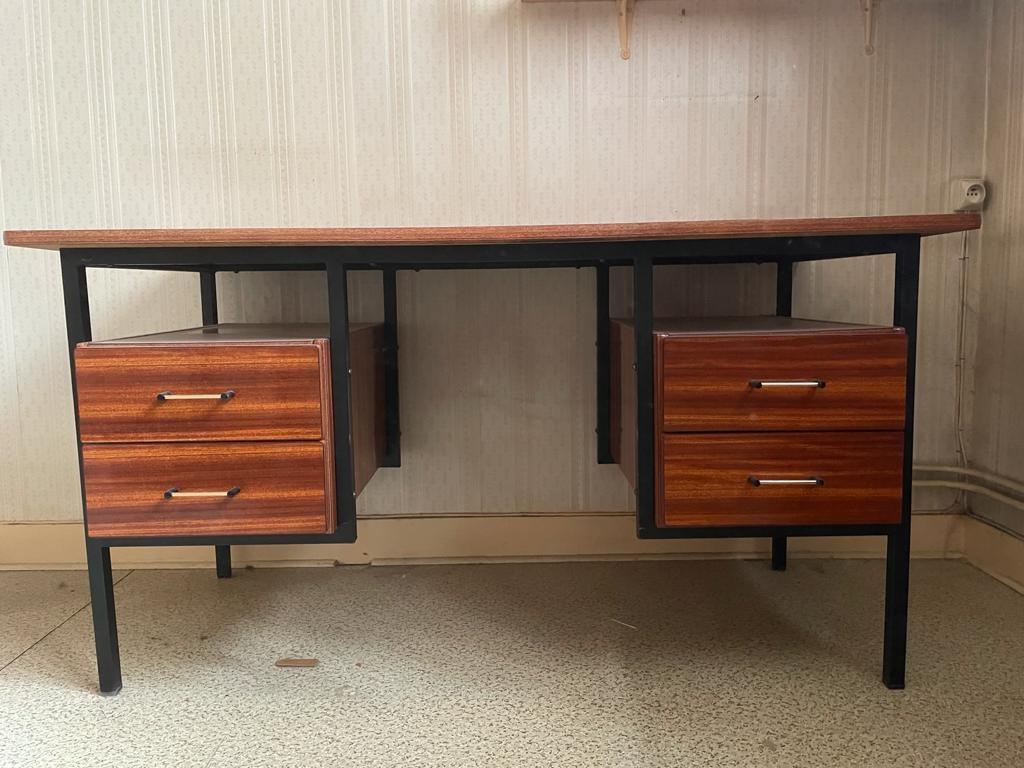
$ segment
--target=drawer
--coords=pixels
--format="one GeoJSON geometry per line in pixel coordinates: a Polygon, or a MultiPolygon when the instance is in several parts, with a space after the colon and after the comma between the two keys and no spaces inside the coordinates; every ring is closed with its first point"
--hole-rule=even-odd
{"type": "Polygon", "coordinates": [[[657,520],[659,526],[789,525],[897,523],[901,519],[903,432],[778,433],[663,434],[660,445],[657,520]]]}
{"type": "Polygon", "coordinates": [[[664,431],[691,432],[746,430],[902,430],[905,410],[906,338],[902,328],[867,328],[854,330],[789,333],[659,334],[656,345],[659,417],[664,431]]]}
{"type": "Polygon", "coordinates": [[[248,344],[82,344],[76,349],[75,364],[80,432],[83,443],[234,440],[319,440],[325,436],[324,395],[327,390],[327,341],[300,343],[248,344]]]}
{"type": "Polygon", "coordinates": [[[281,442],[239,443],[93,444],[82,446],[87,528],[90,536],[178,536],[236,534],[324,533],[333,531],[334,510],[333,473],[321,442],[281,442]]]}

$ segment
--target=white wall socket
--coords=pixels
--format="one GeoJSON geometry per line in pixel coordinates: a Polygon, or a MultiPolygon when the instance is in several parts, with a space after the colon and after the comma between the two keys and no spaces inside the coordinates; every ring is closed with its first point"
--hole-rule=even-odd
{"type": "Polygon", "coordinates": [[[957,178],[952,180],[950,194],[950,207],[956,212],[974,212],[982,210],[987,196],[987,189],[984,179],[978,178],[957,178]]]}

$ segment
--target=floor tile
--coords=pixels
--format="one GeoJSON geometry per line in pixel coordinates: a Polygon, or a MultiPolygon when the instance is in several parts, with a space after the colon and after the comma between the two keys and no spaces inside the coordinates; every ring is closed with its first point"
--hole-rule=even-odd
{"type": "MultiPolygon", "coordinates": [[[[211,571],[135,571],[116,588],[125,688],[114,698],[97,697],[89,612],[81,612],[0,673],[0,703],[7,714],[0,766],[105,765],[118,765],[315,766],[929,766],[1020,766],[1024,747],[1024,597],[960,562],[918,561],[913,564],[908,689],[890,692],[880,683],[883,564],[877,561],[796,560],[784,574],[770,571],[764,562],[694,561],[239,570],[234,579],[217,581],[211,571]],[[316,656],[315,669],[279,669],[273,663],[282,656],[316,656]]],[[[24,590],[46,600],[47,589],[26,584],[24,590]]]]}
{"type": "MultiPolygon", "coordinates": [[[[0,571],[0,603],[4,623],[0,629],[0,668],[6,665],[76,612],[89,604],[88,578],[85,571],[0,571]]],[[[114,579],[121,579],[127,572],[115,572],[114,579]]]]}

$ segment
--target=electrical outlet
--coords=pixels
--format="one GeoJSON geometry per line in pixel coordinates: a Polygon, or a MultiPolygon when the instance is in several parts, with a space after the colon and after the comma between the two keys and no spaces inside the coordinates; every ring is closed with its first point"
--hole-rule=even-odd
{"type": "Polygon", "coordinates": [[[987,196],[987,189],[984,179],[978,178],[957,178],[952,180],[950,192],[950,207],[956,212],[976,212],[982,210],[987,196]]]}

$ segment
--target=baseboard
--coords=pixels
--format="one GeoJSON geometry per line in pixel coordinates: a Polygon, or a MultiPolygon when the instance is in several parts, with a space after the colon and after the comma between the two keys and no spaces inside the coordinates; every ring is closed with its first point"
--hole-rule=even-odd
{"type": "MultiPolygon", "coordinates": [[[[329,566],[337,564],[510,561],[544,561],[664,558],[763,558],[769,555],[768,539],[707,539],[637,540],[634,517],[629,514],[373,518],[359,521],[359,542],[347,545],[248,545],[232,547],[233,564],[260,566],[329,566]]],[[[0,523],[0,569],[83,569],[85,556],[81,523],[0,523]]],[[[911,554],[924,558],[954,558],[963,556],[965,522],[974,522],[960,514],[931,514],[914,516],[911,554]]],[[[115,568],[181,568],[210,567],[213,562],[213,547],[114,547],[111,557],[115,568]]],[[[790,539],[790,556],[870,558],[884,556],[883,537],[811,537],[790,539]]]]}
{"type": "Polygon", "coordinates": [[[976,517],[964,516],[963,526],[964,536],[964,551],[966,559],[982,571],[1024,595],[1024,540],[997,528],[976,517]]]}

